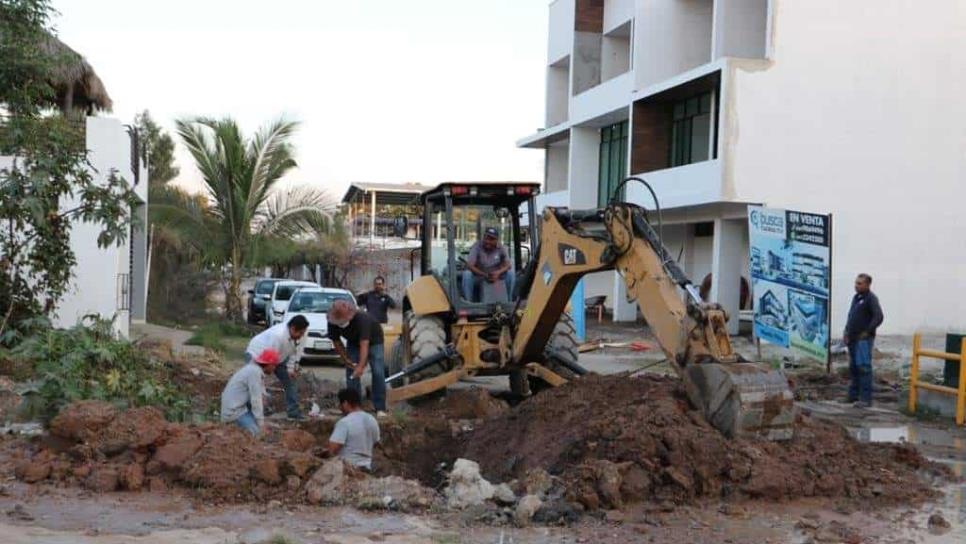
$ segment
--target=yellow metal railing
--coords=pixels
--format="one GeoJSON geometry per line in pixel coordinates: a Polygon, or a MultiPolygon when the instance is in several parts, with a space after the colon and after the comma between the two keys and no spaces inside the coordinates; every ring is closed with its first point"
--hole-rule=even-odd
{"type": "Polygon", "coordinates": [[[915,413],[916,409],[918,391],[920,388],[956,397],[956,403],[955,420],[957,425],[963,425],[966,420],[966,337],[962,341],[960,354],[950,353],[929,349],[922,349],[921,344],[921,333],[914,334],[910,376],[910,389],[908,403],[909,412],[915,413]],[[930,383],[919,382],[919,369],[920,357],[932,358],[953,361],[959,361],[959,372],[958,387],[954,388],[930,383]]]}

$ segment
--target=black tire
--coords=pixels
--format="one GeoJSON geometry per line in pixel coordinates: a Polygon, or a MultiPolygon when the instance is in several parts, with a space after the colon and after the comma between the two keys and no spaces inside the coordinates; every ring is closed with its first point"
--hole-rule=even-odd
{"type": "Polygon", "coordinates": [[[389,352],[386,361],[386,378],[397,373],[403,369],[404,348],[402,342],[402,338],[400,337],[393,342],[389,348],[389,352]]]}
{"type": "MultiPolygon", "coordinates": [[[[405,316],[407,326],[406,330],[408,337],[410,358],[406,364],[421,360],[442,351],[446,345],[446,333],[444,324],[441,318],[431,315],[417,316],[410,311],[405,316]]],[[[410,382],[418,381],[433,377],[443,373],[444,369],[439,364],[410,377],[410,382]]]]}
{"type": "MultiPolygon", "coordinates": [[[[544,351],[545,361],[544,365],[549,369],[569,381],[579,376],[560,361],[574,365],[578,365],[579,344],[576,337],[576,331],[571,314],[564,312],[559,319],[544,351]]],[[[535,393],[550,386],[540,378],[529,376],[529,383],[531,391],[535,393]]]]}

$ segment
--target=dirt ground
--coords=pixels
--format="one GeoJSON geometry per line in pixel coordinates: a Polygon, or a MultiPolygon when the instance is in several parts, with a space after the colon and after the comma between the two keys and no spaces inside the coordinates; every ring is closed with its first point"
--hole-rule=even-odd
{"type": "MultiPolygon", "coordinates": [[[[966,466],[966,433],[941,421],[914,420],[899,413],[901,361],[892,374],[881,372],[874,409],[863,410],[839,403],[846,382],[840,374],[826,375],[813,367],[789,368],[800,414],[793,440],[781,444],[724,439],[691,410],[675,379],[662,376],[660,352],[611,347],[581,355],[585,366],[601,374],[543,393],[512,407],[490,394],[503,382],[483,380],[463,385],[444,397],[408,406],[382,421],[383,443],[374,454],[375,475],[339,473],[338,490],[353,499],[340,506],[318,488],[327,466],[320,454],[335,421],[331,399],[338,384],[307,372],[303,400],[321,405],[324,416],[298,424],[275,418],[264,440],[252,440],[233,427],[168,424],[152,408],[121,412],[97,403],[74,405],[54,421],[47,436],[5,436],[0,442],[0,530],[5,542],[262,542],[278,533],[298,542],[956,542],[966,538],[966,487],[960,479],[966,466]],[[478,461],[482,476],[494,485],[506,483],[518,504],[492,500],[467,508],[446,507],[448,476],[457,457],[478,461]],[[514,512],[526,494],[541,497],[530,527],[515,523],[514,512]]],[[[228,373],[215,362],[171,356],[185,384],[199,399],[216,397],[228,373]]],[[[649,340],[641,329],[613,325],[589,331],[612,341],[649,340]]]]}

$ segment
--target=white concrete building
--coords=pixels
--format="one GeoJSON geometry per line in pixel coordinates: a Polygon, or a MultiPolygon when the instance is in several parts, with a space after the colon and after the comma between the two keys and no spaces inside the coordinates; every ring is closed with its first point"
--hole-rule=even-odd
{"type": "MultiPolygon", "coordinates": [[[[871,273],[886,315],[882,333],[966,329],[966,315],[958,302],[966,291],[966,223],[961,211],[966,189],[966,3],[956,0],[936,0],[927,3],[896,0],[556,0],[550,4],[545,128],[518,141],[520,147],[545,149],[545,187],[540,204],[588,208],[604,204],[622,177],[639,174],[653,185],[664,209],[665,243],[697,285],[711,274],[709,298],[720,302],[733,316],[738,314],[741,278],[748,278],[747,206],[759,205],[833,214],[832,335],[843,329],[856,273],[871,273]]],[[[606,294],[618,320],[632,319],[634,314],[612,272],[588,278],[585,295],[606,294]]],[[[636,184],[627,186],[626,200],[654,208],[644,189],[636,184]]]]}
{"type": "MultiPolygon", "coordinates": [[[[128,336],[131,323],[145,321],[146,300],[147,240],[145,227],[147,222],[148,178],[146,164],[139,160],[136,137],[118,120],[104,117],[86,116],[84,120],[86,142],[95,182],[104,183],[113,172],[131,184],[142,203],[132,212],[140,221],[138,228],[133,228],[122,245],[99,248],[97,244],[98,226],[77,221],[72,224],[71,247],[77,259],[70,287],[56,309],[55,326],[66,328],[76,324],[87,315],[98,314],[105,318],[114,318],[115,330],[123,336],[128,336]]],[[[7,168],[13,163],[12,157],[0,157],[0,169],[7,168]]],[[[62,202],[61,207],[69,210],[71,202],[62,202]]]]}

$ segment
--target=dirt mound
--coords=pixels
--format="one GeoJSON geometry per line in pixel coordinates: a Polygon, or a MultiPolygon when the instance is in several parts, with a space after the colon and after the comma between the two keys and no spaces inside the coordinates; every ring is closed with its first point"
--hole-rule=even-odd
{"type": "Polygon", "coordinates": [[[168,424],[160,410],[154,407],[143,407],[131,409],[116,415],[111,422],[93,437],[96,449],[106,455],[113,455],[128,449],[142,450],[159,442],[168,428],[168,424]]]}
{"type": "Polygon", "coordinates": [[[923,459],[911,445],[860,444],[835,425],[798,418],[794,439],[780,443],[743,439],[729,441],[708,425],[700,414],[691,409],[677,380],[658,377],[589,376],[574,383],[535,396],[504,415],[484,422],[467,440],[462,457],[478,461],[486,478],[498,482],[523,477],[532,469],[545,469],[564,480],[569,498],[589,508],[621,506],[625,503],[643,500],[689,502],[701,497],[752,497],[777,500],[806,496],[850,497],[876,502],[914,502],[933,496],[934,492],[916,473],[921,468],[942,472],[941,468],[923,459]]]}
{"type": "Polygon", "coordinates": [[[453,419],[487,419],[499,416],[509,410],[509,405],[504,401],[494,397],[485,389],[477,387],[472,387],[467,389],[448,391],[445,397],[419,406],[417,413],[421,415],[453,419]]]}
{"type": "Polygon", "coordinates": [[[118,412],[113,405],[102,401],[79,401],[66,406],[50,423],[50,434],[63,438],[80,442],[88,440],[113,421],[118,412]]]}

